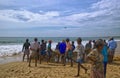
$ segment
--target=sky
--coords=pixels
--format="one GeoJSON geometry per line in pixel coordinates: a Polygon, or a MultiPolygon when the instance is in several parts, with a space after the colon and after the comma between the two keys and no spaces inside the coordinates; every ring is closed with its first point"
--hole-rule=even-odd
{"type": "Polygon", "coordinates": [[[113,36],[120,36],[120,0],[0,0],[0,37],[86,37],[113,36]]]}

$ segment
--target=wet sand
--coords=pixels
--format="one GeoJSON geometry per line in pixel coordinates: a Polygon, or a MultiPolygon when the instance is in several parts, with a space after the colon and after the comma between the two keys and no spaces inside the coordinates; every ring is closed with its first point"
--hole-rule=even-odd
{"type": "MultiPolygon", "coordinates": [[[[64,66],[61,64],[53,63],[49,63],[43,62],[42,64],[38,64],[37,68],[36,66],[35,68],[34,63],[31,64],[31,67],[28,67],[28,63],[26,62],[10,62],[12,63],[0,64],[0,78],[76,78],[74,77],[77,73],[77,64],[75,64],[75,62],[73,67],[70,67],[70,64],[68,64],[65,66],[64,66]]],[[[120,42],[118,42],[118,46],[116,50],[116,54],[114,60],[115,61],[111,64],[108,64],[107,71],[107,77],[105,78],[120,78],[120,42]]],[[[86,75],[84,71],[82,68],[80,71],[80,76],[77,78],[90,78],[90,64],[82,64],[89,69],[88,70],[87,74],[86,75]]]]}
{"type": "Polygon", "coordinates": [[[22,61],[22,56],[24,55],[20,54],[17,54],[19,55],[8,56],[0,57],[0,64],[4,64],[12,62],[15,62],[22,61]]]}

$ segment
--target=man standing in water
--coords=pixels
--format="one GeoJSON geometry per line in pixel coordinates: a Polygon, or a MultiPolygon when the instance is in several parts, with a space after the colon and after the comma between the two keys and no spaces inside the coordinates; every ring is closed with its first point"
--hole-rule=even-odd
{"type": "Polygon", "coordinates": [[[30,68],[31,64],[30,66],[31,62],[31,59],[34,58],[35,60],[35,65],[37,68],[37,63],[38,57],[39,45],[37,37],[36,39],[35,37],[34,42],[30,45],[31,55],[30,53],[29,66],[30,68]]]}
{"type": "Polygon", "coordinates": [[[26,41],[23,45],[22,52],[24,52],[23,57],[23,62],[26,54],[27,56],[27,63],[29,59],[29,52],[30,54],[29,49],[30,46],[29,39],[26,39],[26,41]]]}

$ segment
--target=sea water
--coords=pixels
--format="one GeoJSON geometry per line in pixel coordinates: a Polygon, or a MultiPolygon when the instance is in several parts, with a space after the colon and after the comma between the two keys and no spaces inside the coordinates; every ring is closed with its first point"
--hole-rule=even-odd
{"type": "MultiPolygon", "coordinates": [[[[11,56],[15,54],[21,53],[22,52],[22,48],[24,43],[27,38],[29,39],[30,43],[34,41],[34,37],[0,37],[0,57],[5,56],[11,56]]],[[[41,42],[42,39],[46,40],[44,41],[52,40],[52,49],[54,50],[58,42],[62,42],[60,41],[67,39],[65,38],[69,38],[71,41],[75,41],[75,47],[77,45],[76,41],[77,37],[37,37],[39,42],[41,42]]],[[[83,37],[82,40],[83,40],[82,43],[84,45],[90,40],[95,40],[100,38],[108,40],[108,37],[83,37]]],[[[116,41],[120,41],[120,37],[115,37],[116,41]]]]}

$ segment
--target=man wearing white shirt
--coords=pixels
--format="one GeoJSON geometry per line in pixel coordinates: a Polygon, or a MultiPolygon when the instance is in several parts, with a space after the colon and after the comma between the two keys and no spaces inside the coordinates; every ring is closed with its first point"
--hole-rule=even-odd
{"type": "Polygon", "coordinates": [[[36,39],[35,37],[34,42],[31,43],[30,48],[31,52],[30,54],[29,65],[30,68],[31,64],[30,66],[31,63],[31,59],[34,58],[35,60],[35,66],[37,66],[37,61],[38,57],[39,45],[37,37],[36,39]]]}
{"type": "Polygon", "coordinates": [[[75,52],[77,52],[77,58],[78,68],[78,72],[76,76],[77,78],[79,76],[80,68],[80,67],[84,69],[86,74],[87,72],[87,68],[82,65],[83,61],[84,48],[84,46],[82,44],[82,40],[83,39],[79,38],[77,40],[77,45],[75,49],[75,52]]]}

